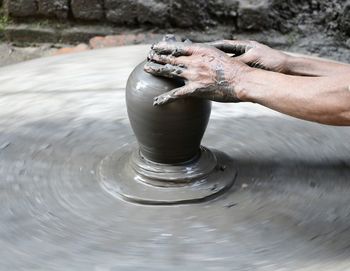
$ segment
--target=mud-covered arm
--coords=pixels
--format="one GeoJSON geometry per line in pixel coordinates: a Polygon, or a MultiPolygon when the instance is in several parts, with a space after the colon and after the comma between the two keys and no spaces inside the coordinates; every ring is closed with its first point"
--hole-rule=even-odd
{"type": "Polygon", "coordinates": [[[256,41],[238,40],[222,40],[209,43],[209,45],[213,46],[227,53],[233,54],[236,59],[252,67],[260,68],[272,71],[291,75],[310,76],[327,76],[341,74],[350,72],[350,65],[348,64],[342,63],[310,56],[302,55],[280,51],[269,47],[256,41]]]}
{"type": "Polygon", "coordinates": [[[350,65],[345,63],[336,62],[331,60],[308,56],[295,54],[291,53],[287,53],[288,57],[286,58],[285,65],[285,72],[286,74],[306,76],[329,76],[341,74],[350,74],[350,65]]]}
{"type": "Polygon", "coordinates": [[[208,99],[219,102],[239,102],[241,101],[236,91],[235,86],[240,77],[240,75],[251,68],[247,65],[230,57],[225,53],[213,47],[207,45],[177,42],[170,41],[170,42],[163,41],[154,45],[148,57],[148,61],[144,68],[148,72],[157,76],[182,79],[185,85],[154,98],[154,105],[157,106],[172,102],[177,99],[191,97],[196,97],[204,99],[208,99]]]}
{"type": "Polygon", "coordinates": [[[274,72],[266,71],[259,69],[254,69],[245,73],[236,87],[237,91],[243,101],[255,102],[285,114],[306,120],[333,125],[350,125],[350,73],[323,77],[292,76],[274,72]]]}
{"type": "Polygon", "coordinates": [[[146,71],[158,76],[174,77],[183,79],[186,84],[182,87],[171,91],[155,98],[155,105],[162,105],[181,98],[194,97],[208,99],[221,102],[252,102],[260,104],[285,114],[299,118],[325,124],[338,125],[350,125],[350,71],[333,74],[318,77],[289,75],[257,68],[250,67],[236,58],[229,57],[223,52],[207,45],[162,42],[154,45],[149,57],[149,61],[145,67],[146,71]]]}

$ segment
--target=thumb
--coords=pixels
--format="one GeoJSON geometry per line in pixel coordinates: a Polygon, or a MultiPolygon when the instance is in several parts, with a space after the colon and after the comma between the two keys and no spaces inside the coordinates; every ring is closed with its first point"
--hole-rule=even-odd
{"type": "Polygon", "coordinates": [[[253,60],[254,62],[254,60],[250,54],[249,53],[245,53],[245,54],[240,55],[236,57],[233,57],[233,59],[241,62],[245,64],[250,64],[253,60]]]}
{"type": "Polygon", "coordinates": [[[154,98],[153,106],[165,105],[166,104],[173,102],[178,99],[188,97],[192,93],[192,89],[189,85],[185,85],[185,86],[178,88],[174,89],[171,91],[165,93],[154,98]]]}
{"type": "Polygon", "coordinates": [[[250,52],[248,52],[244,54],[236,57],[234,57],[234,59],[243,63],[251,67],[256,68],[267,70],[269,70],[270,69],[266,67],[259,57],[253,54],[250,54],[250,52]]]}
{"type": "Polygon", "coordinates": [[[247,50],[248,51],[251,46],[250,45],[250,41],[229,40],[228,40],[218,40],[220,41],[216,41],[207,43],[207,45],[209,45],[215,47],[220,50],[226,53],[230,53],[236,55],[236,56],[244,54],[247,50]]]}

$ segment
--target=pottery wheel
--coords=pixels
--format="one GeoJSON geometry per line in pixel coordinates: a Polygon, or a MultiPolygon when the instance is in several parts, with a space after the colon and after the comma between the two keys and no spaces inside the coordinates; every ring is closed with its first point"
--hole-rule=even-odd
{"type": "Polygon", "coordinates": [[[101,185],[98,167],[104,158],[136,142],[127,119],[124,97],[125,81],[132,70],[146,55],[149,46],[132,46],[40,59],[0,69],[0,270],[194,270],[199,267],[203,270],[350,270],[350,129],[325,126],[290,118],[253,104],[214,104],[210,122],[202,143],[208,147],[223,151],[233,159],[239,172],[233,187],[223,195],[213,200],[196,204],[167,206],[147,206],[124,201],[107,192],[101,185]]]}

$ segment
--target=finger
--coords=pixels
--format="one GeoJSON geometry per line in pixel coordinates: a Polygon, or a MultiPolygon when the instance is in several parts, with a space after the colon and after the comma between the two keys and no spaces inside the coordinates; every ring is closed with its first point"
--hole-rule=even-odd
{"type": "Polygon", "coordinates": [[[147,62],[144,67],[144,70],[147,72],[157,76],[162,76],[170,78],[184,78],[185,69],[178,66],[176,66],[168,64],[164,65],[152,62],[147,62]]]}
{"type": "Polygon", "coordinates": [[[157,43],[152,46],[152,50],[159,54],[170,54],[174,56],[187,56],[191,55],[193,51],[192,44],[180,42],[166,42],[162,41],[162,42],[157,43]]]}
{"type": "Polygon", "coordinates": [[[241,62],[247,64],[251,63],[254,59],[255,58],[252,58],[249,54],[248,52],[247,54],[243,54],[238,56],[233,57],[233,59],[241,62]]]}
{"type": "Polygon", "coordinates": [[[268,68],[258,61],[252,61],[248,63],[247,64],[251,67],[259,69],[268,70],[269,70],[268,68]]]}
{"type": "Polygon", "coordinates": [[[164,105],[173,102],[178,99],[188,97],[186,96],[190,96],[193,91],[190,85],[185,85],[185,86],[175,89],[169,92],[163,94],[154,98],[154,102],[153,105],[155,106],[164,105]]]}
{"type": "Polygon", "coordinates": [[[162,64],[166,64],[177,65],[183,68],[184,67],[188,66],[189,62],[189,60],[185,57],[175,57],[171,55],[161,55],[156,53],[152,50],[149,54],[148,56],[148,60],[162,64]]]}
{"type": "Polygon", "coordinates": [[[241,62],[246,64],[251,67],[256,68],[267,70],[268,70],[267,67],[266,67],[260,62],[256,56],[252,55],[248,52],[248,53],[232,58],[234,59],[241,62]]]}
{"type": "Polygon", "coordinates": [[[209,45],[215,47],[220,50],[226,53],[231,53],[237,55],[241,55],[248,51],[248,50],[252,48],[252,46],[251,41],[243,40],[219,40],[221,41],[217,41],[206,43],[209,45]]]}

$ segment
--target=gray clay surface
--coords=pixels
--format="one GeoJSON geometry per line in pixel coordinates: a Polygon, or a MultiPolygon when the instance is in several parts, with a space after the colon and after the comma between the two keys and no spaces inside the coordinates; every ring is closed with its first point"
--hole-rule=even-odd
{"type": "Polygon", "coordinates": [[[202,143],[208,147],[213,147],[231,156],[238,168],[238,177],[232,189],[214,201],[193,205],[162,207],[141,206],[124,202],[106,192],[100,185],[97,167],[103,158],[136,141],[126,114],[124,91],[127,78],[132,70],[147,54],[149,46],[136,46],[93,51],[85,53],[40,59],[0,69],[0,270],[197,270],[301,270],[350,270],[350,264],[350,188],[349,151],[350,128],[330,127],[293,119],[255,105],[247,104],[214,104],[211,119],[202,143]]]}
{"type": "Polygon", "coordinates": [[[160,107],[153,106],[153,99],[157,96],[184,85],[183,81],[176,80],[171,80],[154,76],[145,72],[143,69],[145,61],[137,66],[131,74],[128,80],[126,88],[126,100],[128,115],[131,125],[140,145],[140,152],[147,158],[155,162],[164,163],[181,163],[186,162],[198,155],[200,144],[209,120],[211,109],[211,102],[207,100],[191,99],[182,99],[168,105],[160,107]]]}

